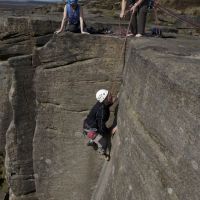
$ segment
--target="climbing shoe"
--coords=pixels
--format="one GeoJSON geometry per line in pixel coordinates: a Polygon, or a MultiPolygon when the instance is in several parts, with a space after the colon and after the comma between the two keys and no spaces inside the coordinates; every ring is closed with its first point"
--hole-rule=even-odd
{"type": "Polygon", "coordinates": [[[110,160],[110,155],[106,154],[105,155],[105,160],[108,161],[110,160]]]}
{"type": "Polygon", "coordinates": [[[101,153],[100,158],[105,160],[108,161],[110,160],[110,155],[103,153],[105,154],[102,154],[101,153]]]}
{"type": "Polygon", "coordinates": [[[93,146],[93,148],[95,151],[98,150],[98,146],[94,141],[92,148],[93,146]]]}
{"type": "Polygon", "coordinates": [[[104,155],[105,154],[105,150],[101,147],[100,146],[97,150],[100,155],[104,155]]]}
{"type": "Polygon", "coordinates": [[[97,144],[92,140],[89,140],[87,144],[87,146],[89,146],[94,147],[92,148],[96,151],[98,148],[97,144]]]}

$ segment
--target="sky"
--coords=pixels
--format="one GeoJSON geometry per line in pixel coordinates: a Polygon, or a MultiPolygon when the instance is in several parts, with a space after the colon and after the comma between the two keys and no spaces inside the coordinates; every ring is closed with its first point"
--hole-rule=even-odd
{"type": "MultiPolygon", "coordinates": [[[[9,1],[22,2],[36,1],[37,3],[37,1],[50,2],[62,2],[62,0],[6,0],[9,1]]],[[[0,0],[0,2],[3,1],[5,2],[5,0],[0,0]]]]}

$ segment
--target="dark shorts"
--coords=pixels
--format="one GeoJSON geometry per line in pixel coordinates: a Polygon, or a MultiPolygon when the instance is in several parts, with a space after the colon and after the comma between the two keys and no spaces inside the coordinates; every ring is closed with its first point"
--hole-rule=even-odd
{"type": "Polygon", "coordinates": [[[80,28],[80,24],[68,24],[66,28],[66,32],[67,31],[75,33],[80,33],[81,32],[80,28]]]}

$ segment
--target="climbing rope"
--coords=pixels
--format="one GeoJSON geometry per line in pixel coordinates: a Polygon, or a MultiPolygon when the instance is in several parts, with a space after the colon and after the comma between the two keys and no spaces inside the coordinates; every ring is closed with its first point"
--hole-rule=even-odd
{"type": "MultiPolygon", "coordinates": [[[[132,12],[131,15],[130,19],[126,33],[125,39],[123,45],[122,44],[122,49],[120,55],[120,60],[119,58],[120,62],[123,57],[122,70],[122,74],[124,73],[125,63],[126,47],[128,35],[130,28],[130,27],[132,20],[134,12],[132,12]]],[[[113,81],[110,91],[113,93],[114,89],[114,83],[113,81]]],[[[122,33],[121,26],[121,20],[119,21],[120,33],[122,33]]]]}
{"type": "Polygon", "coordinates": [[[194,23],[189,20],[185,19],[181,17],[180,16],[170,9],[169,8],[165,8],[159,4],[157,4],[156,7],[165,13],[172,17],[174,17],[180,21],[184,22],[185,23],[189,24],[194,27],[198,29],[200,29],[200,24],[194,23]]]}
{"type": "MultiPolygon", "coordinates": [[[[158,17],[157,13],[158,9],[159,9],[165,13],[173,17],[174,17],[180,21],[185,22],[183,23],[187,23],[194,27],[198,29],[200,29],[200,24],[198,24],[194,23],[189,20],[187,20],[179,16],[174,12],[168,8],[166,8],[162,7],[158,2],[157,4],[153,6],[154,11],[155,21],[156,25],[158,25],[158,17]]],[[[123,56],[122,74],[123,74],[125,66],[125,60],[126,50],[127,36],[129,32],[130,27],[133,15],[133,12],[132,12],[128,27],[128,30],[127,28],[125,39],[123,44],[122,49],[120,60],[122,59],[123,56]]],[[[120,34],[121,38],[123,36],[123,32],[121,26],[121,20],[119,20],[119,26],[120,34]]],[[[113,85],[111,88],[111,92],[113,89],[113,85]]]]}
{"type": "Polygon", "coordinates": [[[123,54],[122,55],[124,59],[123,62],[122,73],[123,73],[125,65],[125,57],[126,47],[127,39],[130,28],[130,27],[132,20],[134,12],[132,12],[131,15],[130,20],[128,26],[128,28],[126,34],[125,40],[122,48],[122,52],[123,54]]]}

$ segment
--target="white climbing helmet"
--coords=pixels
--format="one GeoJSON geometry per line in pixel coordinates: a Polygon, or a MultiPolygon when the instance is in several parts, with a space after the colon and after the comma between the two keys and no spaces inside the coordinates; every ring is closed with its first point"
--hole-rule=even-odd
{"type": "Polygon", "coordinates": [[[101,89],[96,93],[96,97],[97,101],[99,101],[101,103],[105,100],[108,94],[108,90],[102,89],[101,89]]]}

